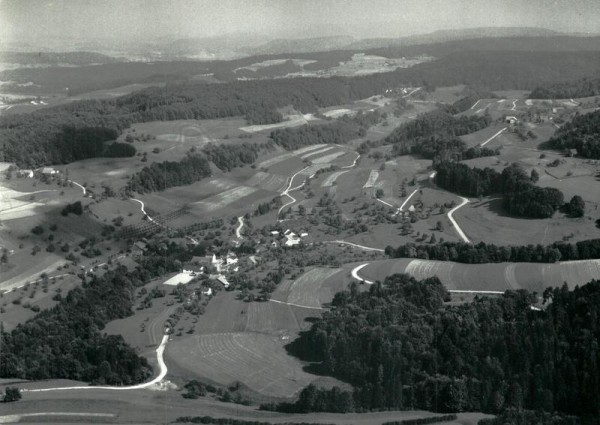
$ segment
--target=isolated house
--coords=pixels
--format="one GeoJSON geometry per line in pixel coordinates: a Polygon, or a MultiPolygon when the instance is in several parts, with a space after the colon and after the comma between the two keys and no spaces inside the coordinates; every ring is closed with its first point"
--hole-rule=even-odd
{"type": "Polygon", "coordinates": [[[59,172],[59,171],[51,167],[43,167],[40,171],[42,172],[40,173],[47,175],[51,175],[58,174],[59,172]]]}
{"type": "Polygon", "coordinates": [[[138,257],[143,256],[145,252],[147,249],[147,245],[145,242],[141,241],[136,241],[138,242],[135,242],[131,249],[132,254],[134,257],[138,257]]]}
{"type": "Polygon", "coordinates": [[[20,177],[34,178],[34,174],[33,170],[27,169],[22,169],[24,170],[19,170],[17,174],[20,177]]]}
{"type": "Polygon", "coordinates": [[[506,116],[505,118],[505,122],[510,124],[514,124],[518,122],[518,118],[514,116],[506,116]]]}

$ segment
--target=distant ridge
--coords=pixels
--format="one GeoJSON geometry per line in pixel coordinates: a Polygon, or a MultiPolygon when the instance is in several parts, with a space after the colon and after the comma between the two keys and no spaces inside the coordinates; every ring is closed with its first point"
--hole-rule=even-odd
{"type": "Polygon", "coordinates": [[[343,36],[295,39],[280,39],[269,42],[256,47],[239,49],[253,55],[262,54],[305,53],[335,50],[362,50],[411,46],[454,41],[480,39],[518,37],[586,37],[597,36],[598,34],[575,33],[577,34],[563,33],[543,28],[499,27],[482,27],[457,30],[439,30],[431,33],[415,35],[397,38],[375,38],[358,40],[349,36],[343,36]]]}

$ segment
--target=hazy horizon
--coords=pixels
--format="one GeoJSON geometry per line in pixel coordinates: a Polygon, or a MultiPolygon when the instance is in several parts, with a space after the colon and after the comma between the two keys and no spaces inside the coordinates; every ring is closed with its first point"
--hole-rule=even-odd
{"type": "Polygon", "coordinates": [[[248,40],[248,44],[279,38],[306,38],[339,35],[351,36],[357,38],[400,37],[443,30],[489,27],[535,27],[570,33],[600,33],[600,3],[596,0],[398,0],[346,0],[246,0],[242,1],[226,0],[215,1],[203,0],[124,0],[0,0],[0,45],[23,45],[58,48],[68,51],[70,46],[102,42],[131,43],[155,42],[162,39],[208,38],[230,36],[248,40]]]}

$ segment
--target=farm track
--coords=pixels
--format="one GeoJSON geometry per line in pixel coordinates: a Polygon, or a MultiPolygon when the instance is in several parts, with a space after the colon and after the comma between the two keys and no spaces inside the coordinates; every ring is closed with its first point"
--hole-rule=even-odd
{"type": "Polygon", "coordinates": [[[460,208],[469,203],[469,200],[465,198],[461,197],[462,202],[461,203],[461,204],[451,209],[448,213],[448,218],[451,222],[458,234],[464,242],[469,243],[471,243],[470,239],[469,239],[460,227],[456,221],[453,217],[454,212],[455,212],[460,208]]]}
{"type": "Polygon", "coordinates": [[[483,147],[490,142],[498,136],[508,128],[509,127],[504,127],[499,131],[489,138],[479,146],[483,147]]]}
{"type": "Polygon", "coordinates": [[[238,239],[242,239],[241,230],[243,228],[244,224],[244,220],[243,216],[238,216],[240,217],[237,217],[239,225],[236,229],[236,236],[238,239]]]}
{"type": "Polygon", "coordinates": [[[361,249],[368,251],[384,252],[385,250],[384,249],[369,247],[363,245],[357,244],[354,243],[341,240],[334,240],[332,241],[323,241],[323,243],[335,243],[349,246],[361,249]]]}
{"type": "Polygon", "coordinates": [[[69,180],[67,181],[81,188],[83,192],[84,197],[85,196],[87,192],[85,187],[79,183],[76,182],[72,180],[69,180]]]}

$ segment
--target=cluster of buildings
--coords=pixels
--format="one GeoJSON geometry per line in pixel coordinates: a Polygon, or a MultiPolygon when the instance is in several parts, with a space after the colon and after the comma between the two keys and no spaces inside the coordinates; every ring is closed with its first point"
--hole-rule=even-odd
{"type": "Polygon", "coordinates": [[[299,245],[303,238],[307,238],[308,234],[307,232],[301,232],[297,234],[289,229],[285,230],[287,231],[281,232],[277,230],[270,231],[271,235],[274,239],[271,243],[271,247],[278,247],[280,246],[291,247],[299,245]]]}

